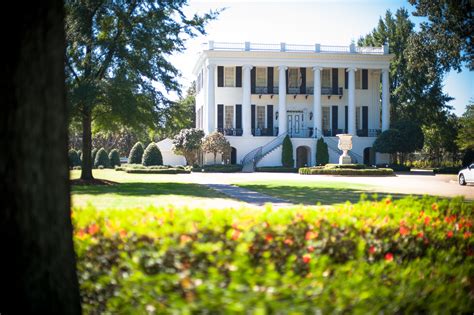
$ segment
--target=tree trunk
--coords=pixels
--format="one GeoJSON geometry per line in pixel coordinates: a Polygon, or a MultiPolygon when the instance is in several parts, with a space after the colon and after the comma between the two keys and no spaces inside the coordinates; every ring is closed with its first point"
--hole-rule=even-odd
{"type": "Polygon", "coordinates": [[[1,62],[2,75],[1,82],[2,113],[0,117],[0,146],[2,150],[0,157],[0,205],[0,235],[2,254],[0,261],[0,288],[3,292],[0,303],[0,314],[81,314],[80,299],[75,266],[69,198],[69,176],[67,152],[67,130],[68,124],[65,91],[64,59],[65,49],[63,0],[45,0],[28,3],[12,2],[8,10],[3,10],[1,21],[3,30],[16,30],[4,33],[5,55],[1,62]]]}
{"type": "Polygon", "coordinates": [[[90,108],[85,106],[82,112],[82,123],[83,133],[82,138],[83,140],[82,145],[82,149],[83,157],[81,171],[81,179],[86,180],[93,180],[92,169],[92,165],[93,163],[91,154],[92,148],[92,141],[91,122],[92,124],[91,118],[92,114],[90,108]]]}
{"type": "Polygon", "coordinates": [[[216,159],[217,153],[216,152],[212,153],[214,154],[214,164],[216,164],[216,159]]]}

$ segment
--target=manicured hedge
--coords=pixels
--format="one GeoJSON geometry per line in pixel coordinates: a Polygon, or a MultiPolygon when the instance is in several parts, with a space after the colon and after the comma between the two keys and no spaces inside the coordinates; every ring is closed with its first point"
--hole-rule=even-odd
{"type": "Polygon", "coordinates": [[[257,172],[274,172],[293,173],[298,173],[298,169],[296,168],[279,166],[272,167],[269,166],[265,167],[258,167],[254,170],[257,172]]]}
{"type": "Polygon", "coordinates": [[[377,164],[376,166],[379,168],[390,168],[394,170],[396,172],[408,172],[412,169],[410,168],[412,167],[404,165],[400,164],[377,164]]]}
{"type": "Polygon", "coordinates": [[[460,167],[445,167],[437,168],[433,169],[433,173],[438,174],[458,174],[458,172],[463,168],[459,166],[460,167]]]}
{"type": "Polygon", "coordinates": [[[357,176],[390,176],[394,175],[393,170],[388,168],[370,169],[355,169],[333,168],[327,168],[311,167],[306,168],[299,168],[299,174],[304,175],[334,175],[357,176]]]}
{"type": "Polygon", "coordinates": [[[104,148],[100,148],[97,152],[94,162],[94,167],[97,168],[100,166],[101,166],[104,168],[109,168],[110,166],[110,161],[107,153],[105,149],[104,148]]]}
{"type": "Polygon", "coordinates": [[[224,165],[220,164],[216,164],[217,165],[215,165],[193,166],[192,171],[193,172],[199,172],[218,173],[216,172],[229,173],[240,172],[242,169],[242,165],[236,164],[228,164],[224,165]]]}
{"type": "Polygon", "coordinates": [[[128,161],[129,164],[138,164],[142,163],[142,159],[144,151],[144,147],[142,143],[141,142],[137,142],[132,148],[129,154],[128,161]]]}
{"type": "Polygon", "coordinates": [[[145,166],[156,166],[163,165],[163,161],[161,152],[158,147],[154,142],[153,142],[149,144],[144,152],[142,159],[142,164],[145,166]]]}
{"type": "Polygon", "coordinates": [[[474,271],[473,204],[464,202],[458,198],[450,200],[427,197],[416,199],[411,197],[394,201],[387,199],[380,201],[364,200],[357,204],[347,204],[334,207],[298,208],[256,211],[252,209],[199,210],[167,206],[156,208],[98,211],[92,207],[73,210],[74,237],[83,312],[87,314],[109,313],[206,314],[470,314],[474,308],[474,285],[472,278],[474,271]]]}
{"type": "Polygon", "coordinates": [[[72,149],[68,151],[69,167],[72,168],[77,166],[81,166],[82,163],[79,155],[77,151],[73,149],[72,149]]]}
{"type": "Polygon", "coordinates": [[[325,168],[336,169],[367,169],[370,167],[368,167],[364,164],[327,164],[323,167],[325,168]]]}
{"type": "Polygon", "coordinates": [[[115,166],[119,166],[121,165],[119,153],[116,149],[112,149],[109,154],[110,165],[113,169],[115,166]]]}
{"type": "Polygon", "coordinates": [[[190,170],[174,168],[161,168],[163,169],[156,168],[136,169],[130,168],[126,168],[123,170],[127,173],[142,174],[187,174],[191,172],[190,170]]]}

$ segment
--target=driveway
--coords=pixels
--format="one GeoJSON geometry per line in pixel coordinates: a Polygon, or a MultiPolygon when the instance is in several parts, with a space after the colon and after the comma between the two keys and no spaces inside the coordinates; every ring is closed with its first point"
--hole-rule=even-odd
{"type": "Polygon", "coordinates": [[[181,174],[182,180],[202,184],[232,184],[241,182],[258,181],[280,181],[284,180],[306,182],[342,182],[364,184],[372,186],[368,188],[368,192],[373,191],[391,193],[429,195],[435,195],[447,197],[462,196],[469,200],[474,200],[474,185],[460,186],[457,182],[456,175],[436,175],[424,172],[416,173],[397,174],[396,176],[384,177],[362,177],[340,176],[316,175],[302,175],[291,173],[263,173],[258,172],[254,173],[203,173],[181,174]]]}

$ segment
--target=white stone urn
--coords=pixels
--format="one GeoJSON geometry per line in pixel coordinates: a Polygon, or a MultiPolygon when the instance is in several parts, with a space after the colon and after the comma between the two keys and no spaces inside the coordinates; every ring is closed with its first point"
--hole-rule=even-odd
{"type": "Polygon", "coordinates": [[[350,164],[352,163],[351,158],[348,154],[348,151],[352,149],[352,135],[350,134],[339,134],[335,135],[339,138],[338,147],[339,149],[343,151],[343,153],[339,158],[339,164],[350,164]]]}

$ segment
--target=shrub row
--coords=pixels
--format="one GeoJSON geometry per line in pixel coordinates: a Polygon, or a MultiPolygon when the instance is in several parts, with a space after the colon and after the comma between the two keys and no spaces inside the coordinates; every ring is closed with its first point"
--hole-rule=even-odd
{"type": "MultiPolygon", "coordinates": [[[[118,151],[116,149],[112,149],[108,155],[107,152],[104,148],[96,149],[95,147],[91,152],[91,156],[92,164],[93,168],[113,168],[116,166],[120,166],[120,159],[118,151]]],[[[82,154],[75,150],[71,149],[68,154],[69,158],[69,164],[70,168],[75,169],[82,167],[82,154]]]]}
{"type": "Polygon", "coordinates": [[[455,167],[457,166],[453,167],[445,167],[437,168],[433,169],[433,173],[438,174],[458,174],[458,172],[463,168],[459,166],[455,167]]]}
{"type": "Polygon", "coordinates": [[[393,171],[398,172],[409,172],[411,169],[411,167],[406,165],[400,164],[377,164],[376,166],[379,168],[391,168],[393,171]]]}
{"type": "Polygon", "coordinates": [[[242,165],[238,164],[224,164],[226,165],[218,164],[214,165],[193,166],[192,168],[192,172],[207,172],[211,173],[216,172],[229,173],[240,172],[242,169],[242,165]]]}
{"type": "Polygon", "coordinates": [[[394,175],[393,170],[388,168],[370,169],[355,169],[333,168],[308,167],[299,169],[299,174],[304,175],[336,175],[357,176],[390,176],[394,175]]]}
{"type": "Polygon", "coordinates": [[[254,170],[257,172],[274,172],[293,173],[298,173],[298,168],[287,167],[279,166],[268,166],[264,167],[258,167],[254,170]]]}
{"type": "Polygon", "coordinates": [[[150,168],[140,169],[126,168],[123,170],[127,173],[138,174],[187,174],[191,172],[189,169],[171,168],[150,168]]]}
{"type": "Polygon", "coordinates": [[[330,169],[367,169],[368,167],[364,164],[327,164],[323,167],[325,168],[330,169]]]}

